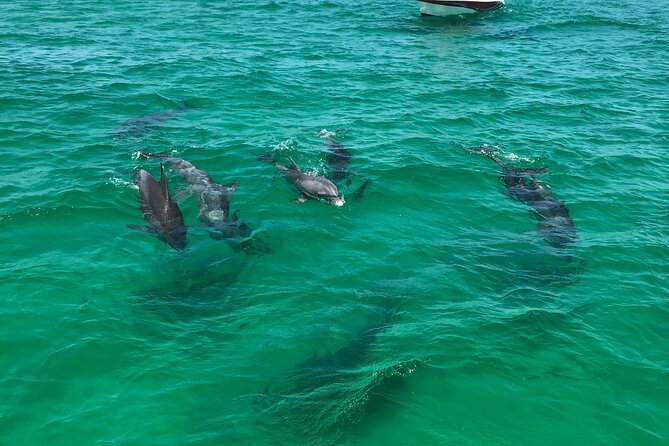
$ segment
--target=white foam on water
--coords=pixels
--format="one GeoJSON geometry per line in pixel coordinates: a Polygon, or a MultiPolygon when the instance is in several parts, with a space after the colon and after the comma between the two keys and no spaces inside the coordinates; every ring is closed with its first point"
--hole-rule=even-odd
{"type": "Polygon", "coordinates": [[[534,164],[536,161],[530,158],[524,157],[519,156],[513,153],[505,153],[507,154],[503,154],[503,158],[509,161],[519,161],[534,164]]]}
{"type": "Polygon", "coordinates": [[[336,136],[336,132],[334,131],[330,131],[326,129],[323,129],[319,131],[318,130],[317,135],[318,137],[323,139],[336,136]]]}
{"type": "Polygon", "coordinates": [[[138,186],[132,181],[126,178],[115,177],[111,177],[107,179],[107,184],[111,184],[119,188],[132,188],[136,190],[138,190],[138,186]]]}
{"type": "Polygon", "coordinates": [[[278,143],[272,147],[272,151],[277,151],[292,150],[293,147],[296,143],[296,139],[293,137],[290,138],[285,140],[278,143]]]}

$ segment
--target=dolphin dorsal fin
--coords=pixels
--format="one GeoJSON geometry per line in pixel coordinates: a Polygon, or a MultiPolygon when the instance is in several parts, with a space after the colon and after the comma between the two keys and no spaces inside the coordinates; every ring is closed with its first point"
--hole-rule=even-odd
{"type": "Polygon", "coordinates": [[[161,168],[161,175],[159,183],[160,183],[160,188],[163,194],[166,199],[170,197],[169,196],[167,187],[166,176],[164,166],[161,162],[160,166],[161,168]]]}
{"type": "Polygon", "coordinates": [[[291,168],[295,170],[300,170],[298,165],[296,163],[292,158],[293,157],[287,156],[287,158],[291,163],[292,164],[291,168]]]}

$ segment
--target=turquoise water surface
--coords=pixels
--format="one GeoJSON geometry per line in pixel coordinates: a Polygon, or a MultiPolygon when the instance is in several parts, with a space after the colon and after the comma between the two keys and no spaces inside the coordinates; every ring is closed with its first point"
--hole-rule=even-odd
{"type": "Polygon", "coordinates": [[[660,445],[669,443],[669,162],[669,9],[666,2],[509,0],[503,11],[448,19],[421,17],[414,1],[147,1],[21,0],[3,3],[0,25],[0,235],[2,250],[0,317],[0,445],[660,445]],[[239,182],[230,204],[253,229],[253,239],[263,249],[238,251],[198,224],[198,200],[174,172],[168,172],[169,187],[189,226],[188,249],[178,252],[156,238],[126,226],[143,224],[132,173],[139,167],[159,176],[158,161],[138,158],[138,152],[168,152],[193,163],[220,183],[239,182]],[[549,168],[537,177],[540,185],[568,208],[578,235],[574,243],[555,248],[544,241],[526,204],[506,196],[497,164],[463,148],[486,145],[512,168],[549,168]],[[351,154],[349,182],[338,183],[346,203],[340,208],[315,201],[292,203],[297,194],[259,155],[290,156],[306,171],[327,175],[327,136],[341,143],[351,154]],[[367,179],[373,180],[359,201],[352,194],[367,179]]]}

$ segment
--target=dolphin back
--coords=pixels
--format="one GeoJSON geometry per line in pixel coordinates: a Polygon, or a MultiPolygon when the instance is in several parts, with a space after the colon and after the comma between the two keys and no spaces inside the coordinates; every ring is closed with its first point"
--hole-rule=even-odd
{"type": "Polygon", "coordinates": [[[180,250],[186,248],[186,229],[184,223],[182,214],[177,204],[170,198],[168,190],[164,167],[161,163],[161,176],[158,182],[151,174],[144,170],[140,170],[136,172],[136,179],[139,192],[139,205],[148,224],[157,233],[159,238],[169,244],[172,248],[180,250]]]}
{"type": "Polygon", "coordinates": [[[326,143],[328,148],[328,154],[326,158],[326,161],[330,175],[333,181],[337,182],[345,180],[349,175],[349,167],[351,160],[351,154],[343,145],[328,136],[326,139],[326,143]]]}
{"type": "Polygon", "coordinates": [[[496,155],[491,147],[484,146],[464,149],[473,153],[479,153],[491,159],[503,169],[499,180],[506,186],[505,195],[514,200],[526,204],[536,219],[538,231],[541,237],[550,245],[557,248],[564,248],[575,243],[577,236],[577,231],[566,204],[556,198],[546,189],[538,183],[536,176],[548,172],[548,168],[513,169],[508,166],[496,155]]]}

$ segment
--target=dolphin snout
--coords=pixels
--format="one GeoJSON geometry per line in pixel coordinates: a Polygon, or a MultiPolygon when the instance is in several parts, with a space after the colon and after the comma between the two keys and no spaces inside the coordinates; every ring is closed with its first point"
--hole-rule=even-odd
{"type": "Polygon", "coordinates": [[[339,197],[334,197],[329,200],[334,206],[340,207],[344,205],[344,201],[339,197]]]}

